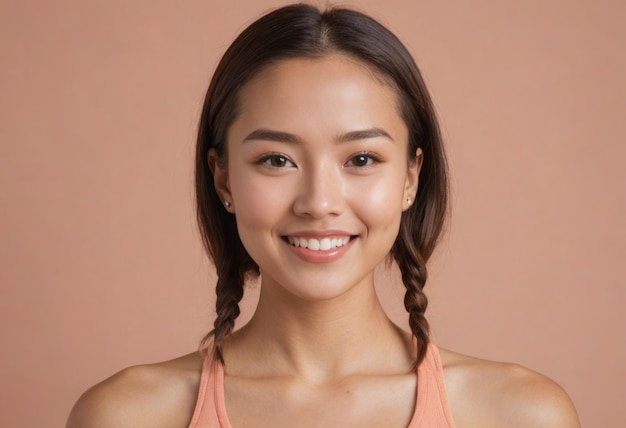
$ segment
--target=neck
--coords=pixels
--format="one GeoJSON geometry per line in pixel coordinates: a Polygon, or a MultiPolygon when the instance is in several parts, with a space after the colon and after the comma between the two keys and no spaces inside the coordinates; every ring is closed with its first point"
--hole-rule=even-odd
{"type": "Polygon", "coordinates": [[[262,285],[260,299],[255,313],[250,322],[235,335],[234,346],[239,343],[243,352],[251,358],[244,363],[247,367],[261,360],[259,371],[265,374],[293,375],[315,383],[320,383],[347,376],[353,373],[374,370],[383,372],[397,370],[398,364],[410,367],[412,356],[404,333],[388,319],[377,298],[372,281],[365,287],[358,287],[332,299],[307,301],[290,294],[277,292],[273,287],[262,285]]]}

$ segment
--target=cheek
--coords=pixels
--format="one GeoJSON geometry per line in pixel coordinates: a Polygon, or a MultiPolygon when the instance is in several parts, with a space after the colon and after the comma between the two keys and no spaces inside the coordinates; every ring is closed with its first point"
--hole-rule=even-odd
{"type": "Polygon", "coordinates": [[[385,179],[383,180],[378,180],[366,187],[367,191],[361,193],[366,200],[371,204],[375,204],[372,208],[376,207],[379,208],[386,205],[388,209],[396,208],[399,204],[402,193],[402,189],[398,180],[391,180],[385,179]]]}
{"type": "Polygon", "coordinates": [[[245,229],[266,227],[276,223],[288,209],[293,196],[292,185],[288,180],[278,180],[258,175],[249,175],[241,174],[231,178],[231,189],[235,207],[238,226],[240,230],[245,229]]]}
{"type": "Polygon", "coordinates": [[[402,211],[402,200],[404,192],[404,177],[397,174],[388,174],[383,178],[377,177],[365,183],[361,182],[356,187],[357,189],[351,192],[352,196],[353,206],[365,223],[385,232],[389,230],[397,231],[402,211]]]}

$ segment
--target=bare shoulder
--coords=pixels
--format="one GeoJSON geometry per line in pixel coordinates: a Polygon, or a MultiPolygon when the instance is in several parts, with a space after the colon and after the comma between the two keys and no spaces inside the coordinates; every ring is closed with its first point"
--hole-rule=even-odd
{"type": "Polygon", "coordinates": [[[454,420],[458,428],[469,427],[506,427],[569,428],[576,428],[580,426],[575,408],[567,393],[555,382],[543,375],[516,364],[494,362],[470,357],[444,349],[440,350],[447,392],[454,420]]]}
{"type": "Polygon", "coordinates": [[[91,388],[80,397],[72,410],[67,423],[67,428],[152,427],[187,427],[192,416],[197,395],[202,364],[202,356],[197,352],[173,360],[155,364],[135,366],[125,369],[91,388]]]}

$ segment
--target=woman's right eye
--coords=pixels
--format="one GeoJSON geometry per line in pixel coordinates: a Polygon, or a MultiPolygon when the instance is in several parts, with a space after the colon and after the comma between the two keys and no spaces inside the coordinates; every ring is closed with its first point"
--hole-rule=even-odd
{"type": "Polygon", "coordinates": [[[295,164],[289,160],[286,156],[278,154],[269,154],[259,159],[259,163],[275,168],[295,167],[295,164]]]}

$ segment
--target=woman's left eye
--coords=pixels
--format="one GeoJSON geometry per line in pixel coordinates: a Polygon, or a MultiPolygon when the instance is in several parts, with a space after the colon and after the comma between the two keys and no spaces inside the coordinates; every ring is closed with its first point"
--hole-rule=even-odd
{"type": "Polygon", "coordinates": [[[346,164],[346,166],[363,167],[371,166],[374,163],[380,161],[376,157],[370,154],[365,153],[361,153],[356,155],[349,160],[346,164]]]}

